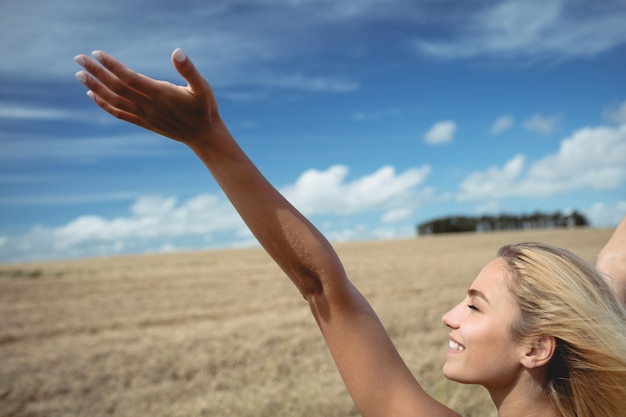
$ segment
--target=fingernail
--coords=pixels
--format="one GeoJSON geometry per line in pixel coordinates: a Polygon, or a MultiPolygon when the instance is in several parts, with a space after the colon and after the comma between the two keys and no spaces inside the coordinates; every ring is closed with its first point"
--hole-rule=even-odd
{"type": "Polygon", "coordinates": [[[77,55],[74,59],[76,63],[82,66],[84,66],[86,63],[86,59],[81,55],[77,55]]]}
{"type": "Polygon", "coordinates": [[[80,71],[75,74],[76,79],[80,82],[84,84],[87,82],[87,76],[85,72],[84,71],[80,71]]]}
{"type": "Polygon", "coordinates": [[[90,90],[86,92],[87,96],[93,100],[95,100],[95,93],[92,93],[94,92],[90,90]]]}
{"type": "Polygon", "coordinates": [[[182,49],[178,48],[174,51],[174,52],[173,56],[175,61],[179,63],[180,63],[184,62],[187,58],[186,54],[185,53],[182,49]]]}
{"type": "Polygon", "coordinates": [[[102,62],[103,58],[102,52],[100,51],[94,51],[93,50],[92,55],[98,62],[102,62]]]}

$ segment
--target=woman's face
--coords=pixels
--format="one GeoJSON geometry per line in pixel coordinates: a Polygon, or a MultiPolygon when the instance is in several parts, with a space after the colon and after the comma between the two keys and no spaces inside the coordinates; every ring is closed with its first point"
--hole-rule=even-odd
{"type": "Polygon", "coordinates": [[[446,354],[446,360],[443,370],[445,377],[459,382],[481,384],[487,387],[502,387],[514,382],[522,367],[521,360],[525,352],[522,346],[514,341],[510,332],[511,325],[518,315],[517,304],[508,290],[505,277],[507,273],[505,262],[500,258],[496,258],[484,267],[471,286],[465,299],[442,317],[444,324],[450,328],[450,342],[446,354]]]}

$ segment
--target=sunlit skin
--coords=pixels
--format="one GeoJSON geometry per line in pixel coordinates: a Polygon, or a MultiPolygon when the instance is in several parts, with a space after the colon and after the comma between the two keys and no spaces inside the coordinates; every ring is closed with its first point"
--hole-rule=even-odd
{"type": "MultiPolygon", "coordinates": [[[[531,408],[536,405],[546,405],[550,403],[538,387],[536,381],[545,377],[543,362],[537,362],[537,356],[542,354],[528,344],[515,341],[511,333],[511,325],[517,317],[518,307],[507,286],[506,279],[507,271],[505,263],[501,258],[496,258],[485,266],[471,285],[464,300],[443,316],[443,323],[451,329],[449,334],[452,346],[447,349],[443,373],[449,379],[464,383],[479,384],[487,387],[502,416],[505,408],[526,408],[527,415],[531,415],[531,408]]],[[[554,409],[545,414],[541,412],[536,415],[553,415],[554,409]]],[[[547,352],[547,360],[551,354],[547,352]]]]}
{"type": "Polygon", "coordinates": [[[450,379],[466,383],[476,383],[489,386],[509,384],[522,367],[519,360],[522,348],[513,341],[510,331],[510,327],[517,314],[518,307],[506,286],[505,277],[506,270],[502,259],[498,258],[487,264],[472,284],[464,300],[443,316],[443,323],[450,328],[450,339],[460,345],[461,350],[449,348],[446,353],[447,359],[443,369],[445,376],[450,379]]]}
{"type": "MultiPolygon", "coordinates": [[[[104,110],[113,116],[187,144],[202,161],[261,244],[289,277],[307,301],[351,396],[362,416],[460,416],[428,395],[419,384],[400,356],[387,332],[368,302],[349,280],[338,256],[326,238],[270,184],[235,141],[217,111],[217,103],[209,85],[180,49],[172,54],[172,63],[188,84],[184,87],[152,79],[134,72],[101,50],[94,53],[97,63],[84,55],[77,56],[75,61],[85,68],[76,76],[88,89],[88,95],[104,110]]],[[[488,389],[501,417],[559,416],[544,389],[547,365],[555,352],[556,340],[551,334],[525,335],[526,340],[519,342],[513,339],[510,330],[519,310],[507,286],[507,269],[503,260],[498,257],[486,266],[472,284],[464,301],[443,316],[443,321],[450,329],[451,347],[447,352],[444,374],[452,380],[483,385],[488,389]]],[[[603,257],[620,286],[623,281],[623,258],[613,256],[623,252],[623,238],[613,238],[615,245],[609,247],[603,257]]]]}

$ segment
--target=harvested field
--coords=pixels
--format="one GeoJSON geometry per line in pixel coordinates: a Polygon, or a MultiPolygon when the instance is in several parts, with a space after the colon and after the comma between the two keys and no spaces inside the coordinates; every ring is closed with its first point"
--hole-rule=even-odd
{"type": "MultiPolygon", "coordinates": [[[[0,265],[0,416],[175,416],[261,416],[358,416],[339,376],[303,298],[261,249],[243,249],[52,262],[0,265]]],[[[420,382],[434,396],[466,416],[496,416],[490,401],[482,387],[458,385],[442,378],[441,369],[448,334],[440,319],[443,313],[460,301],[472,280],[502,244],[524,240],[537,240],[564,246],[591,262],[610,236],[611,229],[570,229],[434,236],[410,240],[347,243],[335,245],[352,280],[374,306],[401,353],[420,382]]]]}

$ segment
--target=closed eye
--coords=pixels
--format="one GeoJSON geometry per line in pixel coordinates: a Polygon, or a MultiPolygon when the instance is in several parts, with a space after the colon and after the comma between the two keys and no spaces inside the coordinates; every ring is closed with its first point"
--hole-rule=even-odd
{"type": "Polygon", "coordinates": [[[470,304],[466,306],[472,310],[477,311],[481,311],[474,305],[470,304]]]}

